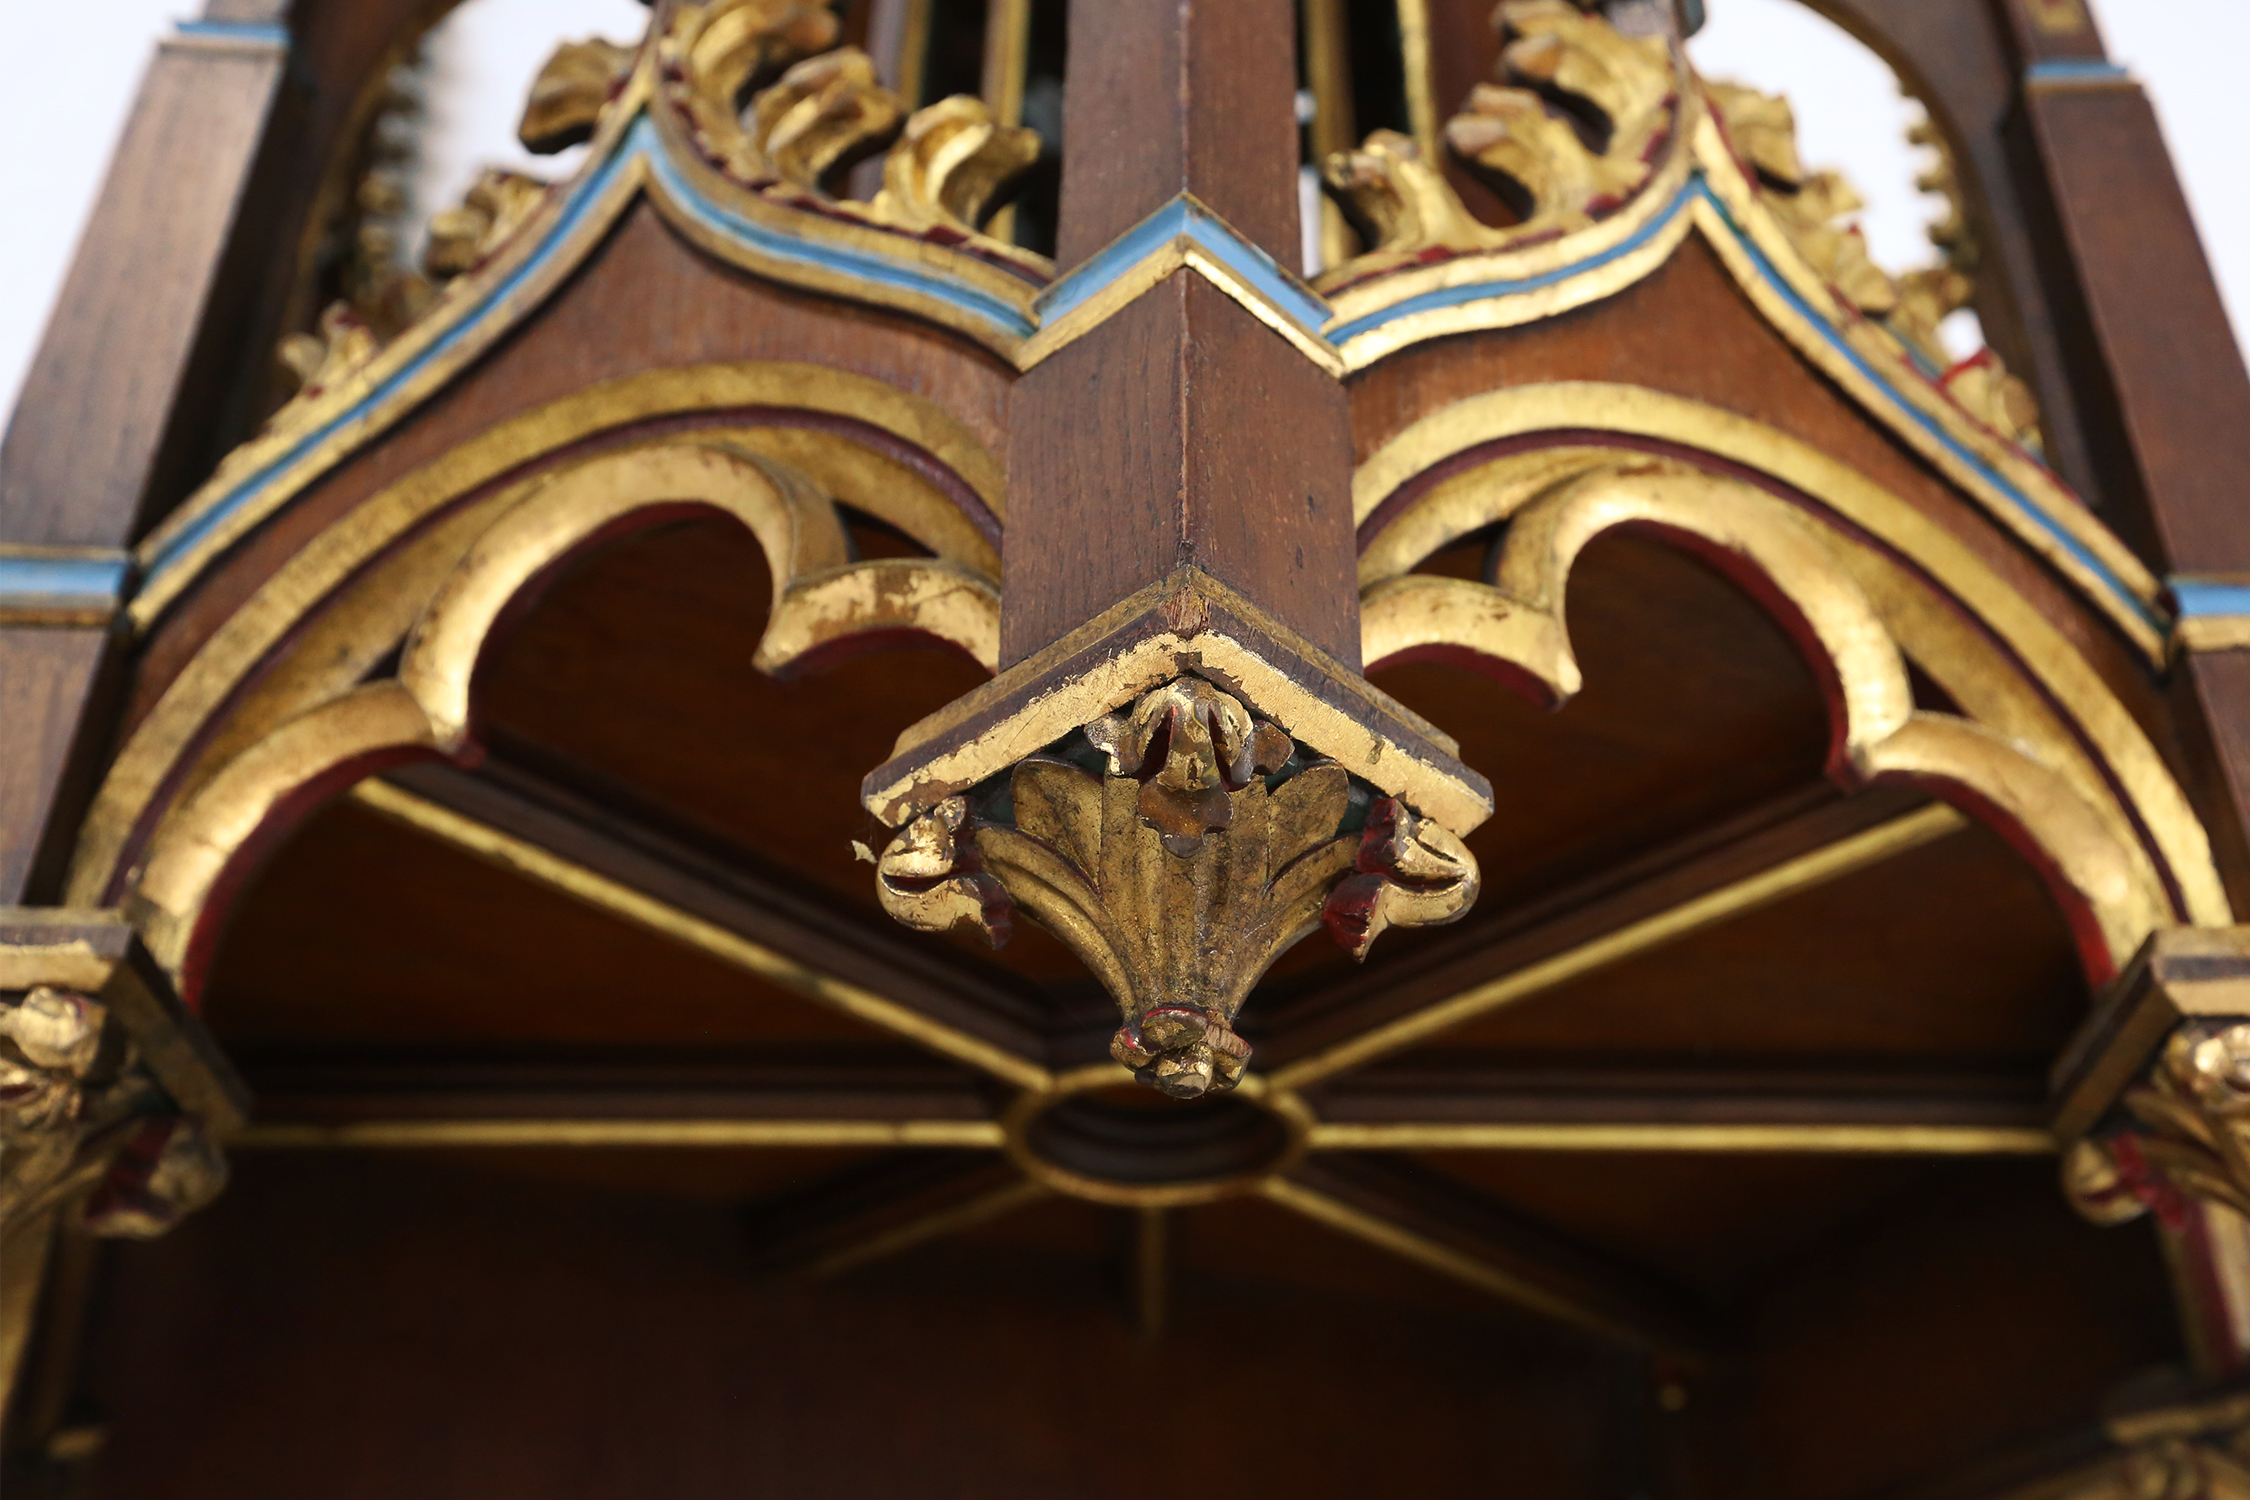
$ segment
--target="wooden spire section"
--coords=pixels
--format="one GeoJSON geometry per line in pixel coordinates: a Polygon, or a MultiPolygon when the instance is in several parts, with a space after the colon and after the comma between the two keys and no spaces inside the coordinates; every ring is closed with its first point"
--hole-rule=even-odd
{"type": "MultiPolygon", "coordinates": [[[[1090,333],[1034,368],[1015,391],[1010,449],[1011,503],[1002,663],[1018,663],[1127,596],[1185,566],[1209,572],[1348,667],[1359,660],[1349,481],[1351,458],[1343,388],[1334,378],[1191,266],[1181,266],[1090,333]]],[[[1122,252],[1133,261],[1162,245],[1161,215],[1188,196],[1279,267],[1295,265],[1298,237],[1291,7],[1276,0],[1093,0],[1074,6],[1059,247],[1061,271],[1122,252]]]]}

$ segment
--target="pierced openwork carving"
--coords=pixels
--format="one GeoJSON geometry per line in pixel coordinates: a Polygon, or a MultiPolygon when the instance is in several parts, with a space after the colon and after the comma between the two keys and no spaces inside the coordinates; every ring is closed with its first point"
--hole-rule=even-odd
{"type": "Polygon", "coordinates": [[[2065,1160],[2064,1182],[2072,1203],[2089,1219],[2102,1224],[2122,1223],[2152,1209],[2169,1222],[2178,1222],[2189,1199],[2215,1203],[2250,1216],[2250,1021],[2216,1020],[2185,1022],[2173,1032],[2144,1082],[2126,1090],[2118,1102],[2126,1121],[2111,1131],[2089,1135],[2073,1145],[2065,1160]]]}
{"type": "Polygon", "coordinates": [[[1477,864],[1459,838],[1363,785],[1207,680],[1181,676],[967,796],[952,797],[905,825],[878,863],[879,895],[894,918],[925,931],[970,926],[996,945],[1007,939],[1009,907],[1019,907],[1064,940],[1103,981],[1123,1013],[1111,1054],[1147,1084],[1180,1098],[1232,1087],[1241,1077],[1251,1051],[1232,1026],[1250,990],[1277,957],[1323,924],[1357,958],[1386,927],[1446,923],[1466,912],[1478,889],[1477,864]]]}
{"type": "Polygon", "coordinates": [[[1660,148],[1676,130],[1681,75],[1667,38],[1622,36],[1608,21],[1565,0],[1506,0],[1493,17],[1509,38],[1501,55],[1502,83],[1479,85],[1443,131],[1448,148],[1494,183],[1517,210],[1520,222],[1503,230],[1479,223],[1413,141],[1393,131],[1375,132],[1359,151],[1335,154],[1326,162],[1325,179],[1368,238],[1370,251],[1321,279],[1323,287],[1344,284],[1396,265],[1544,240],[1586,226],[1617,209],[1649,183],[1660,148]]]}
{"type": "Polygon", "coordinates": [[[1563,604],[1574,560],[1596,535],[1619,525],[1650,527],[1689,539],[1699,552],[1784,600],[1828,681],[1836,733],[1829,770],[1846,786],[1887,778],[1960,788],[2025,832],[2071,911],[2090,972],[2106,976],[2169,918],[2169,901],[2132,828],[2056,726],[2041,721],[1989,665],[1962,670],[1931,653],[1952,697],[1994,723],[1915,708],[1896,628],[1911,632],[1921,613],[1870,560],[1854,556],[1802,512],[1750,486],[1671,462],[1569,447],[1528,453],[1431,494],[1372,541],[1362,557],[1363,658],[1371,665],[1436,656],[1472,665],[1545,703],[1565,702],[1583,686],[1563,604]],[[1485,582],[1407,571],[1446,541],[1506,519],[1485,582]]]}
{"type": "Polygon", "coordinates": [[[1494,17],[1508,39],[1501,54],[1503,85],[1480,84],[1445,128],[1446,143],[1462,158],[1495,175],[1528,203],[1519,232],[1527,235],[1573,228],[1620,204],[1649,180],[1651,152],[1673,125],[1669,106],[1678,90],[1670,43],[1663,37],[1629,37],[1565,0],[1507,0],[1494,17]],[[1547,101],[1555,94],[1596,112],[1602,125],[1592,144],[1570,117],[1547,101]]]}
{"type": "Polygon", "coordinates": [[[280,341],[278,359],[298,381],[298,399],[312,400],[365,365],[381,347],[375,333],[348,302],[332,303],[321,315],[318,332],[293,334],[280,341]]]}

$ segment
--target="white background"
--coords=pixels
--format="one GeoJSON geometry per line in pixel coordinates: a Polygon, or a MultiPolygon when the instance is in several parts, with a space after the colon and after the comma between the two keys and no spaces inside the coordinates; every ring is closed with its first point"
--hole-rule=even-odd
{"type": "MultiPolygon", "coordinates": [[[[193,0],[0,0],[9,82],[0,96],[0,342],[0,411],[10,410],[150,51],[174,19],[194,13],[193,0]],[[89,7],[98,8],[101,25],[88,27],[89,7]]],[[[1876,261],[1896,271],[1929,259],[1923,229],[1936,207],[1912,187],[1919,165],[1902,136],[1919,108],[1900,100],[1886,69],[1838,29],[1792,0],[1706,0],[1712,20],[1691,47],[1702,72],[1791,95],[1807,165],[1840,167],[1871,203],[1863,222],[1876,261]]],[[[2238,331],[2250,325],[2250,205],[2236,143],[2250,133],[2250,90],[2242,84],[2242,61],[2250,56],[2250,0],[2093,0],[2112,55],[2135,70],[2149,87],[2238,331]]],[[[532,75],[558,39],[594,34],[636,40],[648,13],[634,0],[469,0],[431,39],[430,119],[413,188],[415,222],[456,199],[482,164],[519,165],[554,176],[558,163],[527,158],[513,142],[513,126],[532,75]]]]}

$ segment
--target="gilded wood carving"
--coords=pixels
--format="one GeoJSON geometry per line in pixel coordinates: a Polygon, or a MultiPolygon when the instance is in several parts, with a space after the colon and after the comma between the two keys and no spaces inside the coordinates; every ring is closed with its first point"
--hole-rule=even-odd
{"type": "Polygon", "coordinates": [[[1648,185],[1667,140],[1675,132],[1683,71],[1664,37],[1628,37],[1566,0],[1507,0],[1493,16],[1508,38],[1501,57],[1501,84],[1480,84],[1443,130],[1449,149],[1493,181],[1518,210],[1518,224],[1498,229],[1478,223],[1412,139],[1395,131],[1377,131],[1360,150],[1330,157],[1323,176],[1368,237],[1369,252],[1320,277],[1323,290],[1337,289],[1386,270],[1449,255],[1539,243],[1584,227],[1612,213],[1648,185]],[[1588,145],[1575,124],[1547,101],[1557,93],[1604,122],[1601,149],[1588,145]]]}
{"type": "Polygon", "coordinates": [[[246,1112],[241,1086],[198,1020],[184,1012],[118,913],[0,908],[0,1254],[27,1253],[60,1214],[93,1233],[133,1237],[158,1235],[217,1194],[227,1175],[215,1138],[241,1126],[246,1112]]]}
{"type": "Polygon", "coordinates": [[[2176,1028],[2143,1081],[2125,1090],[2118,1103],[2125,1120],[2111,1129],[2083,1137],[2072,1145],[2064,1163],[2064,1183],[2072,1203],[2089,1219],[2106,1225],[2124,1222],[2152,1210],[2172,1224],[2181,1221],[2189,1199],[2220,1205],[2250,1217],[2250,1021],[2193,1021],[2176,1028]]]}
{"type": "Polygon", "coordinates": [[[885,909],[924,931],[969,925],[996,945],[1007,940],[1009,908],[1018,907],[1062,938],[1103,981],[1123,1013],[1111,1054],[1146,1084],[1180,1098],[1238,1084],[1251,1051],[1232,1026],[1252,987],[1276,958],[1323,924],[1357,958],[1386,926],[1448,923],[1466,912],[1479,886],[1475,861],[1457,837],[1362,784],[1209,681],[1185,676],[1165,684],[1122,711],[1093,721],[1054,751],[1024,760],[999,783],[945,801],[905,826],[878,862],[878,886],[885,909]]]}

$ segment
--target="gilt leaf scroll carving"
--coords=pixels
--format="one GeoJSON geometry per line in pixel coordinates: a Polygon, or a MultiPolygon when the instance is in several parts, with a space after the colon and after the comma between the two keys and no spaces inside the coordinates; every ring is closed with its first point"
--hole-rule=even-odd
{"type": "Polygon", "coordinates": [[[1493,15],[1505,38],[1498,82],[1480,83],[1444,129],[1444,144],[1475,173],[1489,180],[1517,211],[1518,223],[1504,227],[1485,226],[1472,216],[1434,163],[1409,138],[1392,131],[1375,131],[1357,151],[1333,154],[1324,167],[1324,179],[1368,240],[1369,251],[1319,279],[1324,288],[1336,287],[1395,266],[1536,242],[1584,227],[1616,210],[1650,182],[1661,147],[1676,131],[1682,76],[1668,39],[1626,34],[1567,0],[1506,0],[1493,15]]]}
{"type": "Polygon", "coordinates": [[[836,46],[839,34],[833,12],[802,0],[725,0],[708,7],[682,6],[660,44],[665,96],[686,123],[695,149],[710,163],[742,186],[839,218],[914,237],[971,245],[978,253],[1042,275],[1052,269],[1043,257],[980,235],[977,226],[1015,178],[1038,159],[1037,132],[996,122],[982,101],[966,96],[945,98],[908,115],[906,103],[878,81],[872,60],[858,48],[836,46]],[[865,202],[834,196],[826,188],[840,169],[876,151],[885,152],[881,191],[865,202]]]}

